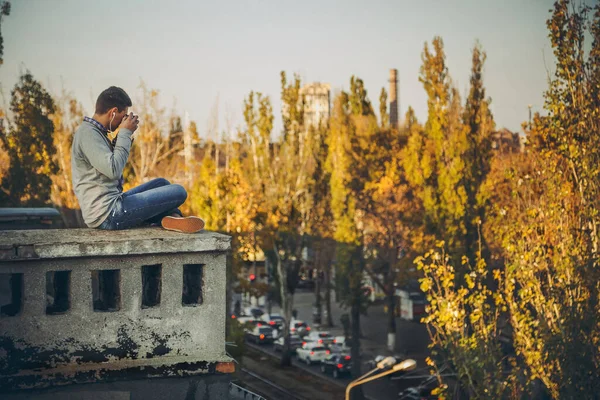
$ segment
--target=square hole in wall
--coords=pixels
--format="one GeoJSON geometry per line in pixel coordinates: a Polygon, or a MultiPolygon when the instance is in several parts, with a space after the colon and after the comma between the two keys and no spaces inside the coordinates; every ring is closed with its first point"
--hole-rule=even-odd
{"type": "Polygon", "coordinates": [[[22,311],[23,299],[23,273],[4,273],[0,275],[0,316],[16,316],[22,311]]]}
{"type": "Polygon", "coordinates": [[[160,264],[143,266],[142,267],[142,308],[147,308],[159,306],[161,301],[162,271],[162,267],[160,264]]]}
{"type": "Polygon", "coordinates": [[[46,314],[52,315],[64,313],[70,309],[70,279],[71,271],[48,271],[46,274],[46,314]]]}
{"type": "Polygon", "coordinates": [[[203,264],[187,264],[183,266],[183,281],[182,304],[185,306],[193,306],[202,304],[203,300],[202,286],[203,286],[203,264]]]}
{"type": "Polygon", "coordinates": [[[120,286],[120,270],[93,270],[91,273],[92,277],[93,307],[94,311],[106,311],[110,312],[119,311],[121,303],[120,286]]]}

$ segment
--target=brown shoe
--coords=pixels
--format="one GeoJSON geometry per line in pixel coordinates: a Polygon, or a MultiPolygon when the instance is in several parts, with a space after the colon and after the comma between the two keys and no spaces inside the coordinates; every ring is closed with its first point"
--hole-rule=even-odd
{"type": "Polygon", "coordinates": [[[205,224],[204,220],[198,217],[192,216],[184,217],[180,217],[166,216],[161,220],[161,224],[164,229],[185,233],[195,233],[200,231],[204,229],[205,224]]]}

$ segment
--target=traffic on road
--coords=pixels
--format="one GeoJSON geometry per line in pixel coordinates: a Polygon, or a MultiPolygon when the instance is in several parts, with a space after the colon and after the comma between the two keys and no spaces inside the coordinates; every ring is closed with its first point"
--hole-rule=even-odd
{"type": "MultiPolygon", "coordinates": [[[[290,350],[293,357],[293,364],[312,373],[341,386],[345,386],[351,383],[351,371],[353,362],[350,352],[351,341],[346,336],[333,336],[329,331],[319,330],[310,326],[305,321],[293,319],[290,323],[290,350]]],[[[280,314],[273,313],[269,314],[261,307],[246,307],[239,316],[233,316],[236,321],[244,326],[246,342],[253,344],[255,348],[274,357],[279,357],[284,347],[284,337],[283,333],[284,319],[280,314]]],[[[380,398],[390,398],[391,393],[396,398],[411,399],[413,395],[422,396],[413,398],[423,398],[432,399],[436,397],[425,396],[431,384],[429,379],[409,380],[395,380],[406,373],[402,371],[390,374],[379,385],[385,385],[387,389],[381,392],[386,394],[380,398]]],[[[383,354],[372,357],[365,356],[362,360],[363,371],[369,371],[374,369],[386,358],[383,354]]],[[[401,355],[395,355],[386,359],[394,359],[396,364],[405,358],[401,355]]]]}

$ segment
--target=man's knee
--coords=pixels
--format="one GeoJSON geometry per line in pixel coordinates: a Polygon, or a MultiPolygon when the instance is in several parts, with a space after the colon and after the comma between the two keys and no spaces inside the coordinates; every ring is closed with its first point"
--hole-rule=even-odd
{"type": "Polygon", "coordinates": [[[173,184],[172,186],[175,192],[177,197],[181,202],[183,204],[187,198],[187,192],[184,187],[178,184],[173,184]]]}
{"type": "Polygon", "coordinates": [[[167,179],[163,178],[155,178],[155,180],[154,180],[158,186],[165,186],[170,185],[170,183],[167,179]]]}

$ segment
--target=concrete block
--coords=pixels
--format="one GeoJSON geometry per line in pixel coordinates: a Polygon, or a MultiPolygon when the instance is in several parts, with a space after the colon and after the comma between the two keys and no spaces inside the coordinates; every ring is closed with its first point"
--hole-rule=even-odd
{"type": "MultiPolygon", "coordinates": [[[[0,392],[21,388],[35,388],[74,382],[89,382],[158,376],[182,376],[223,372],[217,370],[219,363],[232,361],[225,353],[226,273],[227,253],[230,249],[230,237],[210,232],[188,235],[152,228],[143,228],[126,231],[105,231],[86,229],[30,231],[0,231],[0,249],[17,249],[11,259],[0,258],[0,275],[22,274],[22,292],[18,302],[22,309],[14,316],[0,315],[0,392]],[[54,283],[46,281],[53,271],[69,271],[68,310],[47,315],[48,304],[53,304],[54,283]],[[144,303],[144,290],[159,290],[159,301],[147,307],[144,303]],[[146,266],[157,268],[160,273],[150,280],[142,276],[146,266]]],[[[0,288],[3,305],[11,302],[11,286],[3,282],[0,288]]]]}

